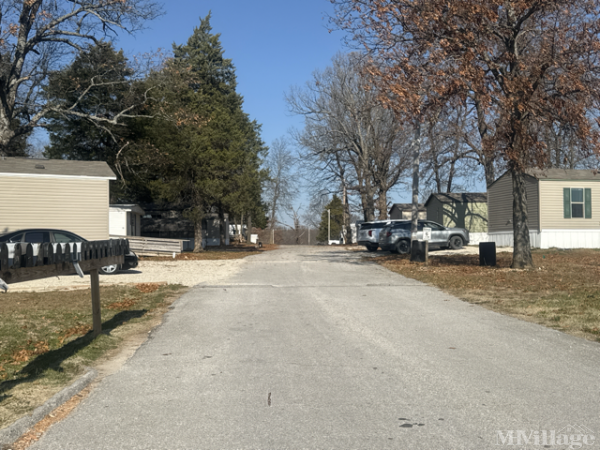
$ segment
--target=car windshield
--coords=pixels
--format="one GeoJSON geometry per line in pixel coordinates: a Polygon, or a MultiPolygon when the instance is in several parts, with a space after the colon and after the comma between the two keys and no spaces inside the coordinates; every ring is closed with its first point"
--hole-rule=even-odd
{"type": "Polygon", "coordinates": [[[86,240],[72,233],[67,232],[63,231],[54,231],[54,239],[56,243],[80,242],[82,242],[86,240]]]}
{"type": "Polygon", "coordinates": [[[23,233],[19,233],[19,234],[13,236],[8,238],[9,239],[2,239],[3,241],[13,243],[21,242],[23,235],[23,233]]]}

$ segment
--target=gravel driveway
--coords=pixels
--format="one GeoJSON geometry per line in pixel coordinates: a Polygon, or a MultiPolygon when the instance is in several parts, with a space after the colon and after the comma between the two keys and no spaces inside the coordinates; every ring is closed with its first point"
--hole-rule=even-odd
{"type": "MultiPolygon", "coordinates": [[[[133,270],[124,271],[111,275],[100,275],[100,285],[157,282],[164,282],[170,284],[181,284],[187,286],[193,286],[200,283],[215,284],[239,271],[244,262],[240,260],[172,261],[140,261],[138,267],[133,270]]],[[[48,278],[10,285],[10,292],[39,292],[47,290],[58,290],[84,288],[90,287],[90,279],[88,274],[83,279],[76,275],[65,276],[48,278]]]]}

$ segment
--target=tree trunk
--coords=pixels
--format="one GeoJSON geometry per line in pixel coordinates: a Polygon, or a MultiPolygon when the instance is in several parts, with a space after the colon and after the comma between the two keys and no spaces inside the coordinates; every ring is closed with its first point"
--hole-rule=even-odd
{"type": "Polygon", "coordinates": [[[375,220],[375,205],[374,201],[373,188],[369,184],[368,180],[365,180],[365,182],[361,184],[359,192],[360,192],[361,200],[364,216],[364,221],[369,222],[375,220]]]}
{"type": "Polygon", "coordinates": [[[251,243],[252,223],[252,215],[249,213],[247,217],[247,224],[246,241],[247,243],[251,243]]]}
{"type": "Polygon", "coordinates": [[[203,252],[204,248],[202,246],[203,235],[202,230],[202,223],[203,217],[196,217],[194,221],[194,253],[203,252]]]}
{"type": "Polygon", "coordinates": [[[221,247],[226,246],[226,235],[227,237],[226,228],[226,224],[224,211],[222,207],[219,207],[219,211],[218,215],[219,219],[219,229],[220,245],[221,247]]]}
{"type": "Polygon", "coordinates": [[[411,235],[411,242],[417,239],[417,232],[419,213],[419,174],[420,162],[421,140],[421,124],[419,120],[415,129],[415,136],[412,144],[413,146],[413,154],[412,173],[413,177],[412,190],[412,212],[411,235]]]}
{"type": "Polygon", "coordinates": [[[529,230],[528,225],[527,198],[525,183],[525,176],[524,172],[515,169],[511,169],[513,192],[513,226],[514,246],[512,268],[517,269],[532,268],[533,264],[531,251],[529,230]]]}
{"type": "Polygon", "coordinates": [[[489,133],[489,129],[486,120],[485,112],[478,95],[477,94],[474,98],[477,113],[478,129],[481,141],[480,154],[480,160],[484,167],[484,171],[486,182],[486,187],[489,187],[495,180],[494,155],[490,155],[486,149],[485,142],[489,133]]]}
{"type": "MultiPolygon", "coordinates": [[[[350,207],[348,197],[347,189],[344,183],[343,196],[344,220],[345,228],[345,238],[344,243],[346,244],[352,242],[352,229],[350,221],[351,216],[350,213],[350,207]]],[[[309,244],[310,246],[310,241],[309,244]]]]}
{"type": "Polygon", "coordinates": [[[380,190],[378,194],[378,198],[377,202],[379,211],[379,220],[387,220],[388,218],[387,203],[387,194],[384,190],[380,190]]]}

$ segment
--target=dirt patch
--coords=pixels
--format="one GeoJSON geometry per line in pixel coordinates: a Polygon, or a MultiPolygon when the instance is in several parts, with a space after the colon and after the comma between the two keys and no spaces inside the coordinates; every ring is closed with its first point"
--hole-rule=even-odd
{"type": "MultiPolygon", "coordinates": [[[[159,261],[151,260],[142,260],[136,269],[100,276],[100,286],[135,284],[143,285],[160,284],[177,284],[187,286],[193,286],[200,283],[217,284],[222,280],[238,272],[245,263],[243,259],[219,260],[179,260],[168,259],[159,261]]],[[[90,277],[86,274],[83,279],[75,275],[48,278],[10,285],[9,292],[38,292],[90,288],[90,277]]]]}
{"type": "Polygon", "coordinates": [[[487,308],[592,340],[600,341],[600,285],[598,281],[600,274],[600,250],[533,250],[534,270],[514,270],[510,268],[512,253],[498,253],[496,267],[480,267],[478,255],[454,254],[430,256],[429,264],[411,263],[407,255],[389,255],[374,259],[390,270],[438,287],[466,301],[481,305],[487,308]]]}

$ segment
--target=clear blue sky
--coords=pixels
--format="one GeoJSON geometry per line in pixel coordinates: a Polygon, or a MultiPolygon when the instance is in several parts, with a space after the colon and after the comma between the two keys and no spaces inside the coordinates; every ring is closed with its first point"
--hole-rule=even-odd
{"type": "Polygon", "coordinates": [[[116,43],[116,47],[121,47],[129,55],[163,49],[171,50],[173,43],[184,44],[203,18],[211,11],[211,24],[214,33],[220,33],[225,56],[233,60],[238,80],[238,91],[244,98],[244,111],[262,125],[262,138],[267,145],[277,138],[285,135],[291,126],[302,127],[301,119],[289,115],[283,96],[292,85],[300,85],[309,80],[313,71],[328,66],[336,52],[344,50],[341,32],[328,33],[327,14],[333,12],[329,0],[308,0],[298,1],[276,0],[220,0],[216,1],[172,0],[164,5],[165,15],[147,23],[148,29],[133,36],[121,36],[116,43]]]}

